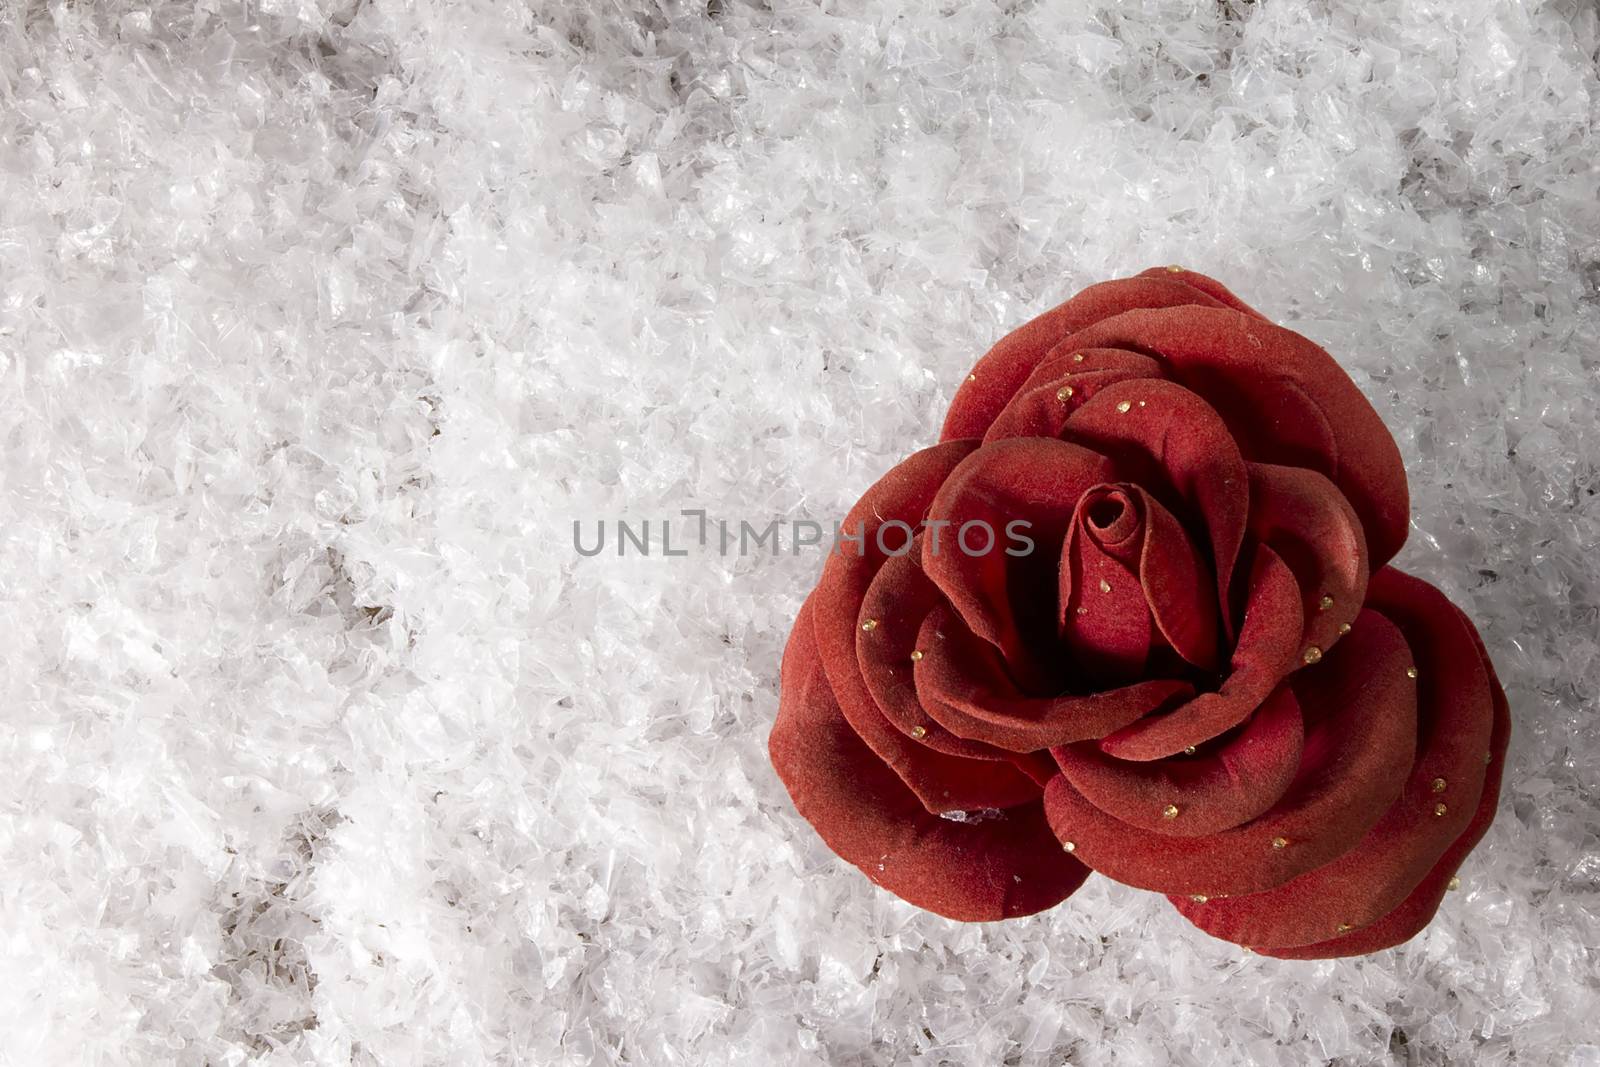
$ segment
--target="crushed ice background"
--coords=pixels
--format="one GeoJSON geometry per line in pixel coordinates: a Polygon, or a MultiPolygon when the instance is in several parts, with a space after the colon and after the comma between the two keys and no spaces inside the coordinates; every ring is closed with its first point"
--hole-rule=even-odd
{"type": "Polygon", "coordinates": [[[915,0],[501,2],[52,3],[0,1],[0,1060],[7,1064],[1298,1064],[1600,1064],[1600,816],[1595,812],[1600,670],[1600,229],[1595,5],[1575,2],[944,3],[915,0]],[[1174,261],[1206,271],[1334,351],[1396,432],[1410,470],[1415,520],[1402,565],[1439,584],[1479,622],[1508,689],[1517,724],[1500,816],[1427,933],[1400,949],[1349,962],[1285,963],[1247,956],[1188,927],[1161,899],[1098,880],[1051,914],[993,926],[958,925],[898,903],[831,856],[793,811],[765,758],[780,648],[821,554],[579,559],[570,522],[678,515],[835,520],[879,473],[935,436],[943,408],[972,361],[1004,331],[1091,282],[1174,261]]]}

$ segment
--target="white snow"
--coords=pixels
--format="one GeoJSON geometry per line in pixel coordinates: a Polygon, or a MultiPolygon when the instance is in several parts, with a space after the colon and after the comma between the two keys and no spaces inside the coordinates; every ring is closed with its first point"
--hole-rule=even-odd
{"type": "Polygon", "coordinates": [[[962,2],[915,0],[199,0],[0,3],[0,1063],[33,1064],[920,1064],[1592,1064],[1600,1062],[1600,822],[1595,793],[1600,675],[1600,216],[1596,7],[1570,0],[962,2]],[[1483,628],[1518,721],[1501,816],[1429,930],[1410,945],[1363,960],[1304,965],[1249,957],[1192,929],[1160,899],[1097,879],[1050,915],[967,927],[910,909],[834,858],[792,809],[765,758],[782,640],[822,560],[820,550],[581,558],[572,521],[677,519],[684,508],[737,522],[836,521],[879,473],[928,442],[971,361],[1006,330],[1091,282],[1174,261],[1206,271],[1334,351],[1395,430],[1411,472],[1415,529],[1401,563],[1443,587],[1483,628]]]}

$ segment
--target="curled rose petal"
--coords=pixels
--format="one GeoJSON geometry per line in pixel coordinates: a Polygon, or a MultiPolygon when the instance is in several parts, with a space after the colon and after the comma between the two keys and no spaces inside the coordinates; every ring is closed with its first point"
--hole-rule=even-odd
{"type": "Polygon", "coordinates": [[[910,543],[913,531],[946,478],[973,449],[974,442],[949,442],[914,454],[872,486],[846,517],[844,530],[861,536],[860,545],[842,545],[843,551],[831,554],[811,600],[818,654],[842,714],[860,739],[933,811],[1010,807],[1038,797],[1039,783],[1007,761],[967,759],[935,751],[893,727],[866,687],[856,652],[859,609],[880,566],[889,556],[879,544],[878,532],[888,523],[902,523],[908,528],[904,540],[896,539],[899,531],[883,539],[890,552],[910,543]]]}
{"type": "Polygon", "coordinates": [[[1406,540],[1409,500],[1404,468],[1396,445],[1373,408],[1337,363],[1321,348],[1297,333],[1230,309],[1185,307],[1131,311],[1097,322],[1064,342],[1086,348],[1117,347],[1160,357],[1169,364],[1171,377],[1207,400],[1218,411],[1247,459],[1309,468],[1329,477],[1352,504],[1366,533],[1372,565],[1386,563],[1406,540]]]}
{"type": "Polygon", "coordinates": [[[1145,490],[1138,487],[1133,494],[1146,521],[1139,559],[1139,578],[1155,624],[1167,642],[1184,660],[1205,671],[1217,667],[1220,608],[1216,592],[1216,579],[1176,517],[1145,490]]]}
{"type": "Polygon", "coordinates": [[[1103,754],[1092,742],[1054,749],[1056,759],[1071,786],[1088,802],[1127,823],[1155,833],[1195,837],[1230,829],[1266,813],[1287,792],[1299,768],[1304,744],[1304,729],[1300,706],[1286,686],[1269,697],[1238,733],[1189,758],[1140,763],[1118,760],[1103,754]],[[1166,815],[1175,806],[1178,816],[1166,815]]]}
{"type": "Polygon", "coordinates": [[[941,606],[928,614],[918,643],[929,651],[915,667],[917,693],[922,708],[953,735],[1016,752],[1039,752],[1051,747],[1101,736],[1193,691],[1188,683],[1175,680],[1157,680],[1084,695],[1030,696],[1020,691],[1011,680],[994,648],[976,638],[950,609],[941,606]]]}
{"type": "MultiPolygon", "coordinates": [[[[1352,634],[1315,668],[1295,672],[1292,689],[1307,726],[1300,765],[1288,791],[1270,810],[1245,824],[1207,836],[1190,837],[1144,831],[1097,807],[1075,789],[1065,775],[1052,780],[1046,790],[1045,807],[1053,829],[1062,840],[1074,842],[1076,855],[1095,870],[1125,884],[1171,894],[1232,895],[1265,891],[1326,863],[1352,848],[1392,803],[1410,768],[1416,743],[1416,688],[1404,674],[1410,654],[1398,629],[1375,612],[1364,612],[1352,634]]],[[[1170,802],[1174,821],[1186,817],[1184,809],[1169,801],[1160,808],[1164,819],[1170,802]]]]}
{"type": "Polygon", "coordinates": [[[780,708],[769,742],[771,761],[799,811],[834,852],[863,871],[872,881],[917,906],[960,921],[985,921],[1031,914],[1057,904],[1075,891],[1087,876],[1087,869],[1063,851],[1050,833],[1037,802],[970,821],[954,821],[932,813],[858,736],[841,712],[820,661],[807,602],[785,650],[780,708]]]}
{"type": "Polygon", "coordinates": [[[1300,468],[1251,463],[1250,468],[1250,532],[1287,563],[1300,583],[1307,625],[1302,643],[1325,650],[1331,647],[1353,621],[1365,600],[1368,574],[1366,543],[1356,514],[1331,482],[1318,473],[1300,468]]]}
{"type": "Polygon", "coordinates": [[[1111,471],[1108,459],[1091,451],[1054,439],[1021,438],[995,442],[979,448],[952,470],[928,509],[928,522],[940,524],[946,532],[946,550],[934,552],[931,542],[923,551],[923,568],[962,616],[971,630],[1000,649],[1012,671],[1033,683],[1042,680],[1054,632],[1056,559],[1076,502],[1087,488],[1106,480],[1111,471]],[[1017,522],[1032,547],[1015,547],[1007,532],[1017,522]],[[977,533],[963,545],[962,538],[970,526],[977,533]]]}
{"type": "Polygon", "coordinates": [[[1119,759],[1141,761],[1161,759],[1206,742],[1243,722],[1294,667],[1301,665],[1303,621],[1300,592],[1291,571],[1271,549],[1264,545],[1255,548],[1240,636],[1232,657],[1230,673],[1217,691],[1203,694],[1163,715],[1146,718],[1104,738],[1100,745],[1105,753],[1119,759]]]}
{"type": "Polygon", "coordinates": [[[1470,622],[1440,593],[1425,583],[1388,568],[1374,577],[1370,606],[1401,628],[1413,657],[1406,674],[1416,671],[1419,711],[1417,755],[1398,799],[1358,845],[1331,862],[1268,892],[1199,904],[1182,899],[1174,902],[1188,918],[1213,935],[1267,952],[1316,944],[1376,924],[1406,901],[1456,841],[1481,817],[1481,800],[1494,756],[1493,739],[1502,698],[1470,622]]]}
{"type": "Polygon", "coordinates": [[[1064,338],[1101,320],[1132,309],[1196,305],[1218,308],[1223,304],[1192,285],[1158,276],[1113,280],[1088,287],[1073,298],[1011,332],[980,359],[957,394],[946,417],[940,441],[983,437],[994,420],[1013,398],[1041,359],[1064,338]]]}
{"type": "Polygon", "coordinates": [[[1130,502],[1121,515],[1133,517],[1137,529],[1127,536],[1135,543],[1125,544],[1123,553],[1109,548],[1093,529],[1094,520],[1088,516],[1083,502],[1113,502],[1126,495],[1110,486],[1091,489],[1078,504],[1059,570],[1059,617],[1063,642],[1076,667],[1098,687],[1115,686],[1137,678],[1143,671],[1150,656],[1154,627],[1149,604],[1137,570],[1144,523],[1130,502]]]}
{"type": "Polygon", "coordinates": [[[1176,495],[1175,507],[1184,507],[1198,517],[1210,538],[1209,555],[1215,571],[1219,600],[1225,600],[1249,515],[1249,476],[1244,460],[1228,428],[1210,405],[1194,393],[1169,381],[1118,382],[1104,389],[1073,413],[1062,430],[1065,438],[1114,458],[1120,479],[1132,482],[1155,494],[1168,485],[1176,495]]]}

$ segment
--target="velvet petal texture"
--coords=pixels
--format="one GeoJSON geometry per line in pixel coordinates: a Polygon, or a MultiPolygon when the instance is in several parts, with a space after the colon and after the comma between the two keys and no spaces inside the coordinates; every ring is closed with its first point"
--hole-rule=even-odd
{"type": "Polygon", "coordinates": [[[1160,357],[1174,379],[1208,401],[1228,424],[1246,459],[1305,467],[1328,476],[1347,498],[1364,525],[1373,562],[1387,562],[1405,540],[1409,504],[1404,468],[1394,441],[1365,397],[1325,351],[1297,333],[1232,310],[1193,306],[1127,312],[1098,322],[1065,340],[1069,346],[1127,348],[1160,357]]]}
{"type": "Polygon", "coordinates": [[[1493,764],[1503,757],[1506,734],[1504,701],[1472,625],[1440,592],[1418,580],[1387,568],[1374,579],[1370,604],[1399,627],[1412,654],[1419,698],[1418,751],[1397,800],[1356,846],[1333,861],[1269,892],[1206,902],[1174,901],[1184,914],[1207,932],[1272,953],[1323,954],[1323,949],[1300,951],[1327,942],[1337,942],[1375,925],[1403,906],[1464,836],[1481,837],[1486,789],[1492,811],[1499,776],[1493,764]]]}
{"type": "Polygon", "coordinates": [[[798,809],[833,851],[863,871],[872,881],[914,904],[953,919],[983,921],[1027,915],[1055,905],[1077,889],[1089,872],[1062,850],[1050,832],[1037,802],[973,821],[953,821],[929,812],[902,780],[862,740],[843,715],[820,661],[809,604],[802,610],[783,657],[780,711],[768,744],[772,762],[798,809]]]}
{"type": "Polygon", "coordinates": [[[890,551],[911,546],[911,526],[920,520],[934,494],[972,449],[972,444],[955,442],[920,451],[879,480],[846,517],[844,529],[861,540],[830,556],[813,599],[817,650],[842,714],[863,742],[933,811],[1007,807],[1033,799],[1039,793],[1036,781],[1005,761],[963,758],[933,749],[899,731],[868,690],[856,649],[861,604],[890,551]],[[903,538],[899,527],[885,528],[895,522],[908,528],[903,538]]]}
{"type": "Polygon", "coordinates": [[[1177,267],[1093,286],[999,341],[954,395],[940,445],[914,453],[868,490],[841,525],[845,538],[798,617],[785,657],[772,759],[797,808],[836,852],[894,894],[948,917],[991,920],[1048,908],[1072,893],[1090,871],[1164,895],[1201,930],[1278,957],[1320,958],[1374,951],[1407,939],[1424,926],[1493,816],[1511,721],[1503,693],[1472,623],[1436,589],[1385,566],[1405,539],[1410,501],[1398,450],[1375,411],[1329,354],[1301,335],[1273,324],[1217,281],[1177,267]]]}
{"type": "Polygon", "coordinates": [[[1283,797],[1263,815],[1234,828],[1202,836],[1181,836],[1181,821],[1187,815],[1212,816],[1167,800],[1130,791],[1129,801],[1144,807],[1105,811],[1075,789],[1066,775],[1053,779],[1046,790],[1046,811],[1059,837],[1075,842],[1077,855],[1096,870],[1126,884],[1161,892],[1215,896],[1262,892],[1330,861],[1351,848],[1391,805],[1412,760],[1416,729],[1415,686],[1403,675],[1410,655],[1395,626],[1369,611],[1356,631],[1314,671],[1297,672],[1291,694],[1304,715],[1305,737],[1296,777],[1283,797]],[[1151,822],[1152,813],[1173,824],[1171,832],[1139,829],[1151,822]]]}
{"type": "Polygon", "coordinates": [[[1021,691],[1009,677],[997,652],[977,639],[949,608],[931,612],[924,621],[917,644],[929,650],[915,666],[917,696],[927,713],[953,735],[1015,752],[1031,752],[1102,736],[1192,692],[1192,686],[1180,680],[1151,680],[1082,695],[1032,696],[1021,691]]]}
{"type": "Polygon", "coordinates": [[[976,450],[954,468],[927,508],[927,521],[955,534],[945,538],[944,550],[935,552],[931,542],[924,545],[923,566],[972,630],[999,649],[1013,671],[1037,685],[1046,669],[1040,660],[1053,634],[1055,603],[1047,594],[1053,589],[1057,555],[1077,500],[1091,487],[1107,480],[1113,474],[1110,462],[1098,453],[1054,439],[1022,438],[995,442],[976,450]],[[1025,523],[1032,551],[1017,556],[1005,531],[1015,522],[1025,523]],[[978,533],[962,548],[962,535],[969,527],[978,533]],[[981,531],[986,529],[995,536],[986,540],[981,531]]]}
{"type": "Polygon", "coordinates": [[[1187,748],[1204,743],[1243,723],[1299,661],[1304,618],[1300,605],[1300,593],[1291,571],[1270,547],[1261,545],[1255,551],[1246,594],[1246,605],[1228,676],[1217,690],[1204,693],[1166,715],[1148,717],[1104,738],[1100,745],[1107,754],[1126,760],[1155,760],[1175,755],[1187,748]]]}

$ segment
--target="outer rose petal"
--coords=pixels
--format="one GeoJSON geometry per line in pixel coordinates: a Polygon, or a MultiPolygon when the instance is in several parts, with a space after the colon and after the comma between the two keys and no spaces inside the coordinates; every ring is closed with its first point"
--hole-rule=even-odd
{"type": "Polygon", "coordinates": [[[1486,814],[1482,805],[1487,772],[1493,779],[1487,792],[1497,796],[1498,774],[1491,765],[1504,747],[1503,698],[1472,625],[1442,594],[1427,584],[1388,568],[1374,577],[1369,605],[1399,625],[1415,657],[1419,696],[1419,749],[1400,798],[1355,848],[1325,866],[1267,892],[1200,904],[1186,900],[1174,901],[1185,916],[1213,935],[1270,952],[1339,941],[1379,922],[1404,904],[1464,835],[1475,841],[1492,816],[1493,798],[1486,814]]]}
{"type": "Polygon", "coordinates": [[[1183,282],[1217,300],[1229,307],[1265,321],[1269,320],[1236,296],[1219,282],[1205,275],[1176,266],[1150,268],[1140,273],[1137,277],[1165,277],[1183,282]]]}
{"type": "MultiPolygon", "coordinates": [[[[914,528],[949,473],[972,450],[973,442],[951,442],[915,453],[875,483],[852,509],[843,524],[847,533],[864,530],[864,548],[830,555],[811,600],[818,652],[840,709],[856,734],[933,811],[1003,808],[1033,800],[1040,794],[1038,782],[1009,763],[956,757],[933,750],[904,735],[888,721],[866,687],[856,652],[859,612],[875,574],[886,558],[877,548],[877,531],[888,521],[902,521],[914,528]]],[[[884,538],[889,548],[897,548],[904,539],[897,529],[884,538]]]]}
{"type": "Polygon", "coordinates": [[[915,905],[956,920],[983,921],[1022,916],[1054,906],[1077,889],[1087,876],[1087,869],[1064,852],[1051,834],[1037,803],[1010,809],[993,818],[956,823],[930,813],[904,783],[865,745],[843,717],[819,659],[809,602],[801,610],[784,655],[779,713],[769,743],[771,761],[799,811],[835,853],[862,870],[875,883],[915,905]]]}
{"type": "Polygon", "coordinates": [[[1045,357],[1036,367],[1023,387],[990,426],[984,437],[985,443],[1011,437],[1059,437],[1069,416],[1101,390],[1121,381],[1165,378],[1165,367],[1157,360],[1120,349],[1103,349],[1087,351],[1062,351],[1058,349],[1045,357]]]}
{"type": "Polygon", "coordinates": [[[959,390],[946,417],[940,441],[981,437],[1026,381],[1038,363],[1060,340],[1102,319],[1136,308],[1162,308],[1190,304],[1221,308],[1222,303],[1201,290],[1177,280],[1158,277],[1141,277],[1115,280],[1092,285],[1064,303],[1026,323],[1000,340],[975,366],[970,377],[959,390]]]}
{"type": "Polygon", "coordinates": [[[1327,475],[1346,496],[1360,518],[1368,540],[1370,561],[1374,567],[1388,561],[1405,541],[1409,516],[1409,498],[1403,463],[1391,435],[1369,402],[1331,356],[1301,334],[1230,309],[1184,307],[1155,310],[1134,310],[1101,321],[1062,342],[1083,348],[1119,347],[1164,358],[1172,377],[1210,402],[1233,432],[1246,459],[1307,467],[1327,475]]]}
{"type": "Polygon", "coordinates": [[[1291,959],[1318,959],[1371,953],[1397,945],[1416,935],[1432,920],[1457,869],[1481,839],[1495,816],[1511,726],[1508,704],[1491,667],[1490,671],[1495,709],[1494,730],[1490,746],[1487,780],[1472,820],[1460,837],[1454,841],[1404,901],[1381,919],[1343,936],[1309,945],[1268,950],[1262,954],[1291,959]]]}
{"type": "Polygon", "coordinates": [[[1316,667],[1294,673],[1293,692],[1304,714],[1306,733],[1299,773],[1280,802],[1260,817],[1235,828],[1204,837],[1178,837],[1144,831],[1092,805],[1061,775],[1046,788],[1045,806],[1053,829],[1063,841],[1073,841],[1079,858],[1099,872],[1124,883],[1161,892],[1215,896],[1262,892],[1323,865],[1352,848],[1392,804],[1413,761],[1416,738],[1415,685],[1403,674],[1411,655],[1397,628],[1376,613],[1364,612],[1353,633],[1316,667]]]}

